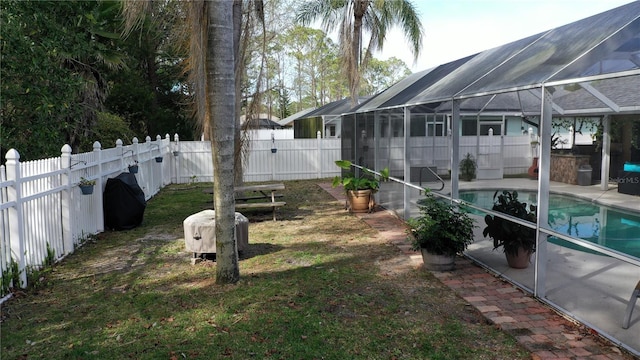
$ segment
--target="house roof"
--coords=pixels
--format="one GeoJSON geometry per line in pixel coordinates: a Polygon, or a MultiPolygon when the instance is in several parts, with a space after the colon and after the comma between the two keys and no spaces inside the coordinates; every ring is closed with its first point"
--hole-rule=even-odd
{"type": "Polygon", "coordinates": [[[406,78],[393,85],[371,99],[365,104],[358,108],[356,112],[365,112],[379,107],[384,108],[392,107],[402,105],[419,93],[433,85],[433,84],[459,67],[475,56],[475,54],[437,67],[412,74],[406,78]]]}
{"type": "MultiPolygon", "coordinates": [[[[300,118],[308,118],[322,116],[332,115],[336,116],[352,111],[353,109],[357,109],[360,105],[352,106],[351,98],[345,98],[340,100],[329,103],[310,112],[300,118]]],[[[370,96],[359,97],[359,103],[362,104],[369,100],[372,97],[370,96]]]]}
{"type": "Polygon", "coordinates": [[[539,88],[544,87],[553,91],[554,112],[566,115],[572,114],[640,112],[640,1],[636,1],[603,13],[509,43],[411,76],[377,95],[355,112],[360,112],[411,105],[432,104],[428,107],[442,111],[451,106],[451,100],[458,99],[462,108],[484,111],[491,109],[524,112],[539,112],[541,100],[539,88]]]}
{"type": "MultiPolygon", "coordinates": [[[[274,121],[278,121],[281,119],[280,118],[274,115],[270,115],[266,113],[258,113],[260,114],[256,114],[252,117],[254,120],[258,119],[262,119],[274,121]]],[[[246,119],[246,115],[241,115],[240,117],[240,121],[244,123],[246,119]]]]}
{"type": "Polygon", "coordinates": [[[282,126],[286,126],[293,122],[295,120],[299,118],[303,117],[310,112],[316,109],[314,108],[307,108],[287,117],[283,119],[278,121],[278,123],[282,126]]]}

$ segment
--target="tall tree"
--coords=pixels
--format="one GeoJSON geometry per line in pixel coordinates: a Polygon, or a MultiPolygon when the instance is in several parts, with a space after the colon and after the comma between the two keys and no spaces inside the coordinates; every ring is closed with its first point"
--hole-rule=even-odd
{"type": "Polygon", "coordinates": [[[59,155],[61,144],[69,143],[77,153],[84,138],[92,136],[110,86],[105,75],[111,69],[123,66],[122,55],[118,52],[119,38],[116,28],[118,24],[118,3],[106,1],[97,2],[83,1],[0,1],[0,52],[2,53],[0,111],[2,118],[0,141],[3,147],[16,147],[25,159],[59,155]]]}
{"type": "MultiPolygon", "coordinates": [[[[234,188],[235,150],[234,142],[235,132],[235,65],[233,1],[208,1],[196,0],[186,3],[185,14],[185,37],[188,42],[188,58],[186,62],[190,85],[194,98],[196,118],[206,133],[211,136],[211,146],[213,157],[214,183],[215,231],[217,248],[216,282],[221,283],[236,283],[240,278],[237,247],[235,239],[235,211],[234,188]]],[[[141,1],[129,0],[124,3],[127,30],[136,27],[151,9],[151,1],[141,1]]]]}
{"type": "Polygon", "coordinates": [[[127,66],[119,71],[109,73],[109,82],[113,85],[105,104],[108,110],[125,118],[139,138],[143,138],[147,135],[179,134],[181,140],[200,138],[200,134],[196,134],[194,118],[187,107],[183,106],[187,97],[184,90],[187,83],[182,64],[188,52],[176,39],[177,23],[183,22],[184,3],[175,1],[155,1],[150,4],[150,10],[140,24],[140,29],[122,41],[121,51],[127,55],[127,66]]]}
{"type": "Polygon", "coordinates": [[[365,94],[374,94],[382,91],[411,74],[411,72],[405,63],[401,60],[395,57],[392,57],[387,60],[379,60],[373,57],[363,72],[363,90],[365,94]]]}
{"type": "Polygon", "coordinates": [[[408,0],[314,0],[305,2],[298,8],[297,19],[304,24],[308,25],[317,20],[321,20],[325,31],[338,30],[343,69],[348,80],[352,102],[356,105],[359,94],[361,70],[367,63],[373,51],[382,49],[388,30],[394,25],[399,25],[411,44],[411,49],[415,58],[419,55],[422,43],[422,25],[414,5],[408,0]],[[361,40],[365,30],[371,36],[366,51],[363,57],[361,40]]]}
{"type": "Polygon", "coordinates": [[[239,279],[238,252],[235,237],[235,208],[234,191],[235,145],[234,141],[235,131],[235,98],[236,90],[234,36],[233,3],[228,1],[213,1],[206,2],[207,14],[206,71],[207,105],[210,115],[210,127],[212,131],[212,139],[211,143],[214,169],[214,196],[216,232],[216,257],[217,261],[216,282],[221,283],[236,283],[239,279]]]}

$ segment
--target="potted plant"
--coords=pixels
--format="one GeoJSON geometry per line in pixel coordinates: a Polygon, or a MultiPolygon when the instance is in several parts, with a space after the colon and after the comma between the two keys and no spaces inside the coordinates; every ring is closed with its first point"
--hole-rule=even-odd
{"type": "Polygon", "coordinates": [[[128,169],[129,173],[134,174],[138,173],[139,168],[137,159],[136,161],[135,159],[132,165],[131,163],[128,167],[128,169]]]}
{"type": "Polygon", "coordinates": [[[163,157],[161,156],[156,156],[155,158],[155,162],[158,163],[164,162],[163,161],[163,157]]]}
{"type": "MultiPolygon", "coordinates": [[[[494,249],[502,247],[507,259],[509,266],[513,268],[526,268],[530,262],[530,256],[536,249],[536,230],[499,217],[487,215],[485,219],[486,226],[482,235],[491,237],[494,242],[494,249]]],[[[534,223],[536,223],[536,206],[518,201],[518,191],[496,191],[493,197],[494,203],[492,210],[534,223]]]]}
{"type": "Polygon", "coordinates": [[[471,181],[476,178],[476,174],[477,164],[473,156],[469,153],[467,153],[464,159],[461,160],[459,166],[461,179],[465,181],[471,181]]]}
{"type": "Polygon", "coordinates": [[[437,198],[427,190],[424,200],[420,202],[420,216],[416,218],[410,218],[407,222],[412,243],[413,251],[421,250],[424,266],[430,270],[442,271],[453,270],[456,255],[463,252],[474,239],[474,222],[469,216],[466,210],[459,205],[437,198]]]}
{"type": "MultiPolygon", "coordinates": [[[[372,212],[375,205],[373,194],[379,189],[380,181],[388,179],[390,171],[386,168],[380,171],[381,177],[377,176],[367,169],[360,170],[361,174],[357,177],[353,172],[349,172],[341,176],[337,176],[333,179],[332,186],[342,185],[347,195],[348,209],[352,212],[372,212]]],[[[336,165],[345,170],[351,170],[352,161],[344,160],[336,160],[336,165]]]]}
{"type": "Polygon", "coordinates": [[[79,186],[83,195],[89,195],[93,193],[94,187],[97,181],[93,180],[89,180],[83,177],[81,177],[79,182],[79,186]]]}

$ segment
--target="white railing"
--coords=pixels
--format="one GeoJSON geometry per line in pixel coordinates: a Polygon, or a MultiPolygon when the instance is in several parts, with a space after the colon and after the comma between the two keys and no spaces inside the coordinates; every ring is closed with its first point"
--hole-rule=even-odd
{"type": "MultiPolygon", "coordinates": [[[[207,141],[180,141],[176,134],[172,142],[167,134],[164,139],[158,136],[153,141],[148,136],[142,144],[134,138],[131,145],[124,145],[119,139],[114,148],[103,149],[97,141],[92,152],[71,155],[71,148],[66,144],[62,149],[60,157],[20,163],[19,153],[12,149],[6,154],[7,162],[0,169],[0,264],[4,284],[18,275],[19,283],[11,285],[26,287],[28,270],[41,267],[45,261],[57,261],[71,253],[90,235],[104,231],[104,219],[102,194],[108,179],[128,170],[129,165],[137,164],[139,168],[136,178],[147,200],[153,196],[163,187],[172,183],[209,182],[213,180],[211,143],[207,141]],[[78,185],[81,178],[97,181],[92,195],[82,195],[78,185]],[[12,262],[17,264],[19,274],[12,274],[12,262]],[[162,158],[161,162],[156,162],[156,157],[162,158]]],[[[341,158],[341,139],[281,139],[275,136],[274,139],[250,141],[249,152],[244,165],[244,181],[253,182],[330,178],[341,173],[334,161],[341,158]]],[[[449,146],[445,138],[439,138],[434,142],[426,138],[412,138],[412,162],[441,164],[445,167],[449,160],[449,146]]],[[[505,171],[513,157],[518,165],[526,170],[528,141],[505,142],[505,171]]],[[[395,159],[398,145],[392,144],[384,151],[385,144],[379,144],[380,158],[389,153],[388,159],[395,159]]],[[[467,150],[475,155],[475,146],[470,143],[467,150]]]]}

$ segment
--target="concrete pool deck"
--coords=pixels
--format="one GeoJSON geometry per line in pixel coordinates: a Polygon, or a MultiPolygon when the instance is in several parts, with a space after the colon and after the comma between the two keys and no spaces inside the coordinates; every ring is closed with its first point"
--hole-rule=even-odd
{"type": "MultiPolygon", "coordinates": [[[[535,300],[529,295],[517,290],[511,284],[498,279],[504,278],[530,293],[534,285],[534,266],[521,270],[510,269],[506,264],[502,251],[493,251],[492,240],[482,237],[482,229],[478,228],[476,232],[476,240],[466,252],[468,259],[460,259],[458,268],[452,272],[434,273],[437,277],[485,315],[487,319],[502,329],[513,334],[537,359],[627,359],[616,348],[591,341],[590,336],[599,334],[636,355],[640,355],[640,301],[636,305],[628,330],[621,327],[627,304],[635,286],[640,279],[640,267],[608,257],[566,248],[549,243],[547,250],[547,268],[545,305],[536,301],[536,306],[528,302],[535,300]],[[567,317],[582,323],[584,327],[572,325],[566,319],[552,311],[550,306],[558,309],[567,317]]],[[[640,212],[640,198],[618,193],[615,185],[602,192],[599,185],[587,186],[577,186],[552,182],[551,191],[596,200],[605,205],[640,212]]],[[[379,211],[372,214],[358,215],[407,254],[417,265],[422,262],[419,254],[411,251],[402,223],[390,211],[379,211]]],[[[461,182],[460,189],[520,189],[536,190],[538,181],[526,179],[505,179],[500,180],[461,182]]],[[[325,189],[338,199],[344,199],[341,189],[325,189]]],[[[447,193],[446,187],[442,192],[447,193]]]]}

